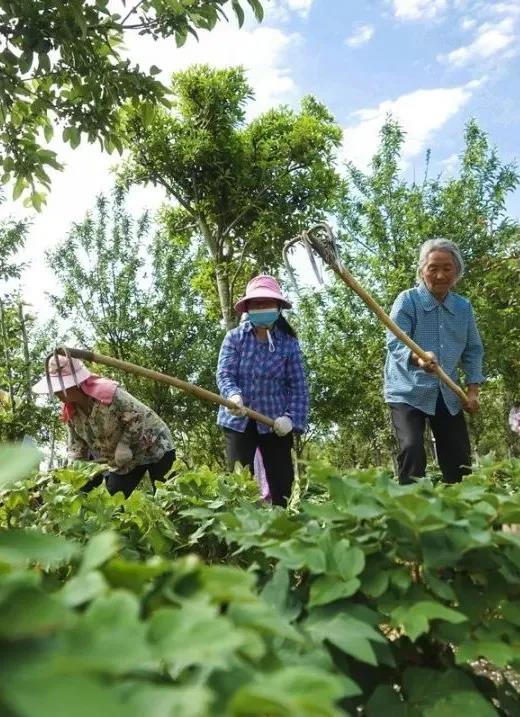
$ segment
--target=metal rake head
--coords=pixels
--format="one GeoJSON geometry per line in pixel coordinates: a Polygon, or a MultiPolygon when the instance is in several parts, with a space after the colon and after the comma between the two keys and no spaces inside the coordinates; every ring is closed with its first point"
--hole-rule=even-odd
{"type": "Polygon", "coordinates": [[[78,381],[72,358],[67,347],[57,347],[46,357],[45,366],[45,372],[49,394],[52,398],[54,395],[49,368],[49,363],[52,357],[53,358],[56,366],[58,379],[61,389],[65,397],[67,396],[67,390],[64,384],[62,372],[62,367],[60,363],[59,356],[65,356],[69,363],[76,387],[80,385],[78,381]]]}
{"type": "Polygon", "coordinates": [[[295,274],[289,260],[289,250],[297,244],[302,244],[306,250],[315,275],[319,283],[323,285],[323,275],[316,262],[314,254],[317,254],[325,264],[334,270],[340,269],[342,264],[337,247],[334,235],[331,228],[327,223],[322,222],[314,225],[309,229],[303,231],[298,235],[286,242],[283,248],[283,260],[290,278],[296,289],[298,289],[295,274]]]}

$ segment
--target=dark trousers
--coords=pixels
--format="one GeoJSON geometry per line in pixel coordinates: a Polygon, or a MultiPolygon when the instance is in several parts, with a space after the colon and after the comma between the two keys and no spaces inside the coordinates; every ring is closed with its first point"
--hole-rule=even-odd
{"type": "Polygon", "coordinates": [[[111,471],[101,473],[90,480],[81,488],[81,492],[89,492],[100,485],[105,480],[106,485],[108,492],[112,495],[118,492],[122,492],[127,499],[139,483],[148,470],[152,485],[155,493],[155,481],[163,481],[166,475],[171,468],[175,459],[176,454],[174,448],[172,450],[164,454],[162,458],[156,462],[137,466],[126,474],[121,474],[111,471]]]}
{"type": "Polygon", "coordinates": [[[249,420],[244,433],[224,428],[229,469],[233,470],[236,462],[248,467],[253,475],[254,469],[254,458],[256,450],[259,446],[261,451],[272,501],[276,505],[285,506],[290,495],[294,476],[294,470],[291,453],[293,442],[293,436],[292,432],[281,438],[273,433],[262,434],[258,432],[256,422],[249,420]]]}
{"type": "Polygon", "coordinates": [[[471,448],[466,424],[462,410],[454,416],[450,414],[439,391],[435,415],[431,416],[405,403],[389,403],[392,421],[399,444],[398,465],[399,483],[404,484],[414,483],[414,478],[424,477],[426,469],[426,455],[424,443],[424,433],[427,419],[428,420],[436,443],[437,456],[444,483],[455,483],[461,481],[462,477],[471,472],[471,448]]]}

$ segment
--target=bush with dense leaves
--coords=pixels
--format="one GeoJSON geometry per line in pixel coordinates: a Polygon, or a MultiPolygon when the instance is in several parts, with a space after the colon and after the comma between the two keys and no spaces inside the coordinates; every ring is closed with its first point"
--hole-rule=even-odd
{"type": "MultiPolygon", "coordinates": [[[[152,495],[145,490],[136,492],[126,502],[100,488],[85,496],[77,491],[92,470],[81,465],[5,486],[0,498],[0,677],[0,713],[16,717],[82,715],[214,716],[218,715],[319,717],[341,715],[449,717],[471,711],[475,717],[519,714],[520,696],[513,685],[520,662],[520,535],[513,530],[520,521],[520,463],[511,461],[485,466],[458,486],[433,486],[429,481],[402,487],[381,470],[341,473],[328,465],[309,465],[301,497],[287,512],[260,504],[254,483],[244,474],[217,475],[205,469],[176,476],[152,495]]],[[[25,468],[20,452],[13,452],[12,478],[19,478],[25,468]]],[[[1,456],[0,486],[8,481],[7,457],[1,456]]]]}

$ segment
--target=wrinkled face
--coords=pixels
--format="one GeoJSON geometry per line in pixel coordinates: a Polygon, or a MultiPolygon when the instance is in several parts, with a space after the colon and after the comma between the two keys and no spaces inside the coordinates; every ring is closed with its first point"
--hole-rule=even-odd
{"type": "Polygon", "coordinates": [[[429,291],[437,298],[443,299],[454,285],[457,279],[457,267],[455,263],[453,255],[449,251],[437,250],[432,250],[428,256],[427,261],[421,272],[421,277],[429,291]]]}
{"type": "Polygon", "coordinates": [[[278,309],[278,301],[271,299],[265,299],[260,298],[248,300],[247,305],[247,311],[256,310],[263,310],[278,309]]]}

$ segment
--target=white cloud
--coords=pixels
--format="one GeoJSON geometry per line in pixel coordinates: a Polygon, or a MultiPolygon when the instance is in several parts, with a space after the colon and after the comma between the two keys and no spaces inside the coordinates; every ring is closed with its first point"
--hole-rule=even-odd
{"type": "Polygon", "coordinates": [[[448,177],[452,177],[456,174],[460,164],[460,155],[455,153],[449,156],[440,162],[442,169],[442,174],[448,177]]]}
{"type": "Polygon", "coordinates": [[[435,131],[439,130],[449,119],[458,113],[471,97],[473,92],[484,80],[471,82],[462,86],[450,88],[422,89],[403,95],[393,100],[385,100],[376,107],[363,109],[354,113],[355,122],[344,129],[343,151],[345,160],[351,161],[357,166],[364,168],[368,166],[379,144],[379,132],[389,114],[399,122],[406,135],[403,151],[403,160],[409,160],[425,149],[435,131]]]}
{"type": "Polygon", "coordinates": [[[150,38],[134,36],[128,45],[129,55],[147,69],[153,63],[163,70],[159,78],[167,84],[172,72],[181,70],[195,63],[199,64],[206,63],[214,67],[222,68],[242,64],[246,70],[248,78],[255,91],[254,113],[258,114],[280,101],[286,102],[295,97],[296,89],[288,61],[288,55],[301,43],[301,36],[296,33],[287,34],[280,29],[265,25],[239,29],[232,24],[220,23],[213,31],[200,33],[198,42],[191,37],[182,48],[176,48],[172,40],[154,41],[150,38]]]}
{"type": "Polygon", "coordinates": [[[465,31],[473,29],[477,24],[477,23],[476,19],[468,17],[466,17],[462,19],[461,24],[461,28],[465,31]]]}
{"type": "Polygon", "coordinates": [[[504,2],[500,2],[492,4],[487,4],[485,7],[487,13],[492,14],[512,16],[520,15],[520,5],[512,3],[504,2]]]}
{"type": "Polygon", "coordinates": [[[346,39],[346,43],[351,47],[356,48],[360,46],[365,44],[370,41],[374,34],[374,27],[369,24],[360,24],[355,27],[353,32],[351,36],[346,39]]]}
{"type": "Polygon", "coordinates": [[[442,13],[447,7],[447,0],[392,0],[394,14],[396,18],[407,21],[428,20],[436,17],[442,13]]]}
{"type": "Polygon", "coordinates": [[[289,9],[290,10],[297,13],[303,17],[307,17],[313,4],[313,0],[286,0],[286,3],[289,9]]]}
{"type": "Polygon", "coordinates": [[[479,26],[474,40],[469,45],[460,47],[448,53],[439,55],[438,60],[454,67],[460,67],[477,62],[485,61],[502,54],[515,43],[516,38],[515,29],[515,21],[513,17],[507,17],[497,23],[487,22],[479,26]]]}
{"type": "Polygon", "coordinates": [[[292,15],[296,15],[303,19],[307,19],[313,4],[314,0],[271,0],[264,4],[265,19],[268,21],[279,22],[285,22],[289,21],[292,15]]]}

